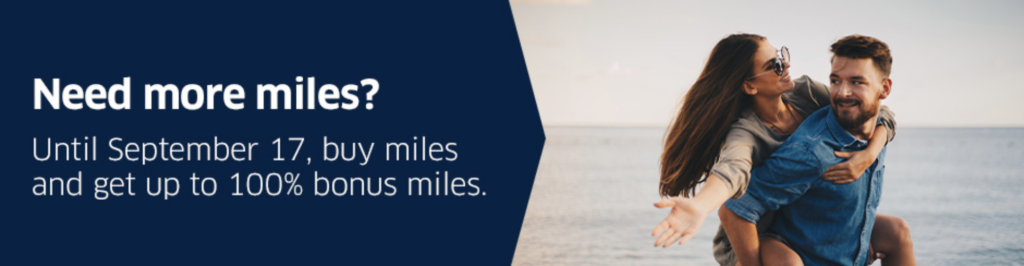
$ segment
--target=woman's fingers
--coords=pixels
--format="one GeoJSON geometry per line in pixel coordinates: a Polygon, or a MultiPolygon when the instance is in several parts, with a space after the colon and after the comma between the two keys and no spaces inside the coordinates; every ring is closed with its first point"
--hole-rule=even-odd
{"type": "Polygon", "coordinates": [[[826,170],[826,173],[841,170],[848,170],[851,166],[849,162],[840,162],[842,163],[838,163],[830,167],[826,170]]]}
{"type": "MultiPolygon", "coordinates": [[[[660,232],[664,231],[670,227],[668,216],[666,219],[659,223],[652,232],[652,236],[656,236],[660,232]]],[[[665,199],[654,204],[655,208],[662,208],[675,206],[675,202],[670,199],[665,199]]]]}
{"type": "Polygon", "coordinates": [[[855,179],[843,179],[845,180],[840,180],[832,182],[835,183],[833,184],[839,185],[851,183],[852,182],[857,180],[855,179]]]}
{"type": "Polygon", "coordinates": [[[824,178],[825,181],[830,181],[838,185],[845,184],[850,182],[857,181],[857,177],[851,176],[848,172],[844,174],[836,177],[824,178]]]}
{"type": "Polygon", "coordinates": [[[695,234],[691,233],[683,236],[681,240],[679,241],[679,245],[683,245],[695,236],[695,234]]]}
{"type": "Polygon", "coordinates": [[[665,199],[655,203],[654,206],[657,208],[662,208],[675,206],[675,202],[671,199],[665,199]]]}
{"type": "Polygon", "coordinates": [[[834,182],[834,184],[844,184],[856,181],[859,177],[859,175],[855,175],[853,169],[854,168],[853,161],[857,161],[853,157],[863,152],[862,151],[850,152],[834,151],[834,153],[837,157],[851,159],[844,162],[837,163],[826,170],[826,173],[821,176],[824,180],[834,182]]]}
{"type": "Polygon", "coordinates": [[[667,241],[670,237],[676,233],[675,229],[670,228],[669,229],[662,233],[662,234],[656,241],[654,246],[656,247],[661,245],[667,241]]]}
{"type": "Polygon", "coordinates": [[[834,182],[834,184],[844,184],[856,181],[859,177],[855,176],[848,170],[836,170],[834,171],[827,172],[820,177],[824,180],[834,182]]]}
{"type": "Polygon", "coordinates": [[[832,180],[842,177],[840,176],[844,176],[843,173],[848,171],[840,170],[831,170],[826,172],[820,177],[828,181],[834,181],[832,180]]]}
{"type": "MultiPolygon", "coordinates": [[[[833,182],[838,185],[842,184],[846,184],[857,180],[860,177],[854,175],[852,169],[852,165],[848,160],[847,162],[837,163],[826,170],[826,172],[820,177],[824,180],[833,182]]],[[[853,154],[849,152],[839,152],[835,152],[837,156],[849,156],[853,154]]]]}
{"type": "Polygon", "coordinates": [[[696,208],[695,203],[687,199],[679,197],[672,197],[653,204],[659,208],[672,207],[672,210],[666,218],[653,229],[652,236],[657,236],[655,243],[655,247],[660,246],[667,248],[673,243],[677,242],[681,244],[685,243],[690,240],[699,228],[705,215],[696,208]]]}
{"type": "Polygon", "coordinates": [[[675,231],[669,238],[665,239],[669,241],[664,242],[663,248],[667,248],[668,247],[677,240],[681,237],[683,236],[683,231],[679,230],[675,230],[675,231]]]}
{"type": "Polygon", "coordinates": [[[652,232],[652,236],[656,236],[658,233],[663,231],[669,228],[669,223],[667,220],[663,220],[662,222],[658,224],[654,230],[652,232]]]}
{"type": "Polygon", "coordinates": [[[852,177],[851,172],[848,170],[843,169],[841,170],[835,170],[829,171],[823,174],[822,173],[821,179],[822,178],[827,181],[833,181],[843,179],[847,179],[852,177]]]}

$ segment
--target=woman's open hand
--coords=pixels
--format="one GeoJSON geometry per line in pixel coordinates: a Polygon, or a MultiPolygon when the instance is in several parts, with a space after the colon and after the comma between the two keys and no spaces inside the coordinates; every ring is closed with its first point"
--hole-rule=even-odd
{"type": "Polygon", "coordinates": [[[827,181],[831,181],[835,184],[846,184],[857,180],[862,175],[864,171],[872,165],[876,159],[877,155],[866,149],[861,151],[846,152],[836,151],[833,153],[838,157],[843,158],[847,158],[848,160],[836,164],[827,169],[821,178],[827,181]]]}
{"type": "Polygon", "coordinates": [[[660,223],[656,227],[652,232],[652,236],[656,236],[660,233],[661,234],[655,242],[655,247],[662,246],[666,248],[678,240],[678,244],[682,245],[694,237],[702,225],[709,212],[704,210],[693,199],[676,196],[661,201],[654,204],[658,208],[672,207],[668,216],[660,223]]]}

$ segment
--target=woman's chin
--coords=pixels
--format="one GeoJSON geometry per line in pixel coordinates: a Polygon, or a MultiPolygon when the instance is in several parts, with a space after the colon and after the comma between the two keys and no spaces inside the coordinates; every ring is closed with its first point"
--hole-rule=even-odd
{"type": "Polygon", "coordinates": [[[788,92],[794,89],[795,85],[795,83],[787,76],[785,79],[780,81],[780,86],[783,90],[781,91],[785,92],[788,92]]]}

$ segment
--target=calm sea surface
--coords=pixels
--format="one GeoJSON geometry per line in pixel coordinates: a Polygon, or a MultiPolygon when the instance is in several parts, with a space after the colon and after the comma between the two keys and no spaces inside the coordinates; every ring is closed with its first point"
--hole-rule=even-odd
{"type": "MultiPolygon", "coordinates": [[[[717,265],[712,258],[711,240],[720,222],[715,214],[709,216],[699,234],[684,246],[674,245],[667,249],[654,248],[650,231],[669,212],[651,206],[657,200],[658,168],[663,129],[645,128],[552,128],[545,128],[547,139],[513,262],[518,265],[717,265]]],[[[878,212],[903,217],[910,224],[919,265],[1024,265],[1024,171],[1024,129],[925,129],[901,128],[888,149],[883,197],[878,212]]]]}

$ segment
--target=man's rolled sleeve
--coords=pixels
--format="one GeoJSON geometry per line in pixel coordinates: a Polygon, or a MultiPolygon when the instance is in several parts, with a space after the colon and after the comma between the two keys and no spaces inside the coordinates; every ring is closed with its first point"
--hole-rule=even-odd
{"type": "Polygon", "coordinates": [[[726,201],[725,206],[735,213],[739,217],[743,218],[743,219],[756,224],[767,210],[767,209],[760,201],[749,194],[747,194],[737,199],[730,199],[726,201]]]}

